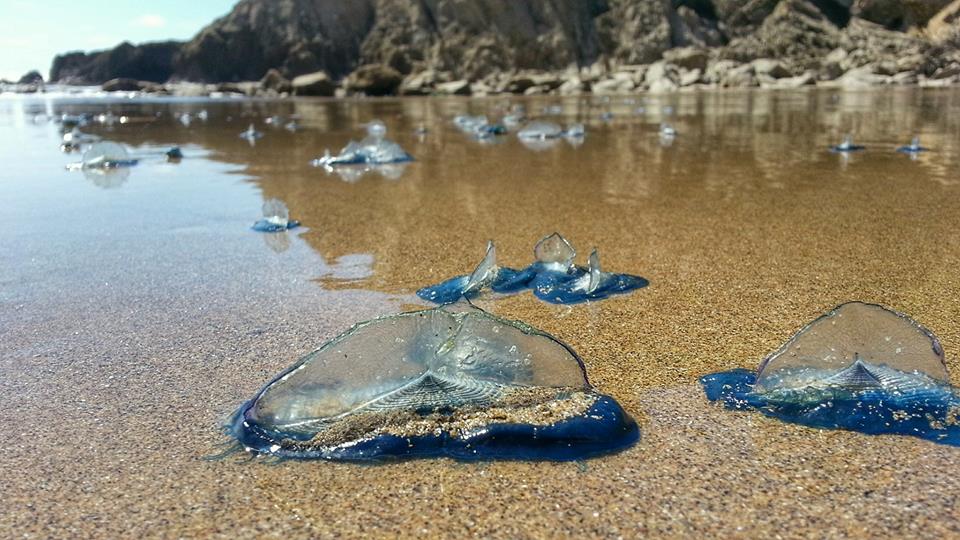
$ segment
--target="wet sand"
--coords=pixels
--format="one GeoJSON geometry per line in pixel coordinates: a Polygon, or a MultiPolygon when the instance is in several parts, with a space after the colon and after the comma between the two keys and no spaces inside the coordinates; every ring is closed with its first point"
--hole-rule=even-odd
{"type": "MultiPolygon", "coordinates": [[[[910,314],[941,338],[955,385],[960,383],[960,267],[959,91],[900,90],[837,94],[831,92],[690,94],[647,100],[644,116],[629,114],[638,104],[565,102],[565,122],[586,121],[586,144],[532,152],[512,138],[488,147],[467,139],[448,123],[454,113],[492,111],[501,100],[435,100],[206,104],[113,104],[142,114],[209,108],[212,121],[186,130],[170,119],[100,133],[140,148],[184,144],[189,157],[178,168],[145,162],[121,186],[106,190],[61,167],[73,158],[57,154],[54,128],[21,120],[39,105],[0,103],[0,158],[14,165],[0,175],[0,195],[11,201],[13,227],[0,232],[0,423],[8,432],[0,446],[0,531],[27,537],[414,537],[948,537],[960,535],[952,471],[960,462],[960,450],[916,439],[811,429],[709,405],[696,384],[697,376],[734,367],[753,367],[810,319],[846,300],[878,302],[910,314]],[[380,466],[233,458],[205,461],[224,440],[216,425],[274,374],[360,319],[422,305],[412,294],[418,287],[473,269],[488,239],[496,240],[502,265],[521,267],[532,261],[532,244],[555,229],[571,240],[583,261],[598,246],[604,268],[644,275],[652,285],[627,296],[573,307],[546,305],[529,294],[477,302],[482,308],[544,329],[570,345],[583,357],[593,386],[617,399],[641,424],[642,440],[626,452],[578,463],[412,461],[380,466]],[[385,119],[395,139],[418,158],[398,181],[368,175],[351,184],[305,165],[325,147],[337,148],[371,118],[385,119]],[[306,228],[274,246],[247,230],[265,197],[281,197],[306,228]],[[269,131],[253,150],[235,135],[252,119],[297,111],[303,132],[269,131]],[[824,150],[850,130],[869,150],[845,160],[824,150]],[[662,105],[673,105],[679,138],[664,148],[656,135],[662,105]],[[935,151],[914,161],[892,151],[917,132],[935,151]],[[373,258],[366,270],[335,264],[341,256],[373,258]],[[422,142],[411,131],[422,121],[431,129],[422,142]],[[596,119],[607,107],[616,113],[609,126],[596,119]]],[[[103,110],[103,103],[65,103],[52,108],[103,110]]],[[[532,113],[552,101],[526,101],[532,113]]]]}

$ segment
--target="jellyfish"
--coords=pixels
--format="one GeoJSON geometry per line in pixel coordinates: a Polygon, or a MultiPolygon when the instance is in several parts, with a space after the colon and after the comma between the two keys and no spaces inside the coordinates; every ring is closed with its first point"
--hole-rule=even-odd
{"type": "Polygon", "coordinates": [[[284,129],[292,133],[295,133],[299,131],[300,127],[296,120],[291,120],[284,125],[284,129]]]}
{"type": "Polygon", "coordinates": [[[192,123],[192,116],[188,113],[181,113],[178,118],[180,123],[185,127],[189,128],[192,123]]]}
{"type": "Polygon", "coordinates": [[[600,120],[604,122],[609,122],[613,120],[614,116],[613,112],[606,111],[600,114],[600,120]]]}
{"type": "Polygon", "coordinates": [[[300,224],[298,221],[289,219],[289,211],[286,205],[282,201],[272,198],[265,201],[262,206],[263,218],[255,223],[252,227],[254,231],[272,233],[284,231],[298,227],[300,224]]]}
{"type": "Polygon", "coordinates": [[[363,166],[392,164],[409,162],[414,159],[396,143],[386,139],[386,126],[377,119],[366,125],[367,135],[361,142],[350,141],[337,156],[331,155],[328,149],[323,156],[312,161],[312,166],[325,168],[329,172],[334,172],[338,167],[359,165],[363,166]]]}
{"type": "Polygon", "coordinates": [[[416,292],[422,299],[439,304],[453,303],[462,298],[475,298],[488,289],[501,294],[510,294],[518,292],[527,288],[535,275],[535,271],[531,269],[520,271],[511,268],[501,267],[497,264],[496,248],[492,239],[488,244],[484,257],[471,274],[457,276],[434,286],[424,288],[416,292]]]}
{"type": "Polygon", "coordinates": [[[416,295],[425,300],[436,303],[450,303],[462,297],[473,298],[488,290],[500,294],[513,294],[530,288],[539,299],[552,303],[567,304],[604,299],[611,295],[624,293],[647,286],[649,282],[643,278],[626,274],[615,274],[603,272],[600,267],[599,256],[596,250],[592,253],[586,268],[575,265],[576,251],[567,240],[556,232],[538,241],[534,249],[535,262],[520,270],[497,265],[495,245],[490,241],[484,258],[471,274],[458,276],[435,285],[419,289],[416,295]]]}
{"type": "Polygon", "coordinates": [[[521,322],[501,319],[464,301],[432,309],[398,314],[361,323],[304,357],[272,379],[254,397],[239,407],[224,428],[248,452],[280,458],[379,462],[407,458],[447,457],[459,460],[519,459],[528,460],[576,460],[626,449],[639,439],[638,426],[613,398],[599,393],[589,384],[583,363],[573,350],[555,338],[521,322]]]}
{"type": "Polygon", "coordinates": [[[865,150],[865,146],[854,144],[852,135],[846,135],[841,143],[830,147],[830,150],[835,153],[839,153],[843,154],[865,150]]]}
{"type": "Polygon", "coordinates": [[[621,294],[646,286],[650,283],[644,278],[627,274],[617,274],[605,272],[601,269],[598,250],[594,248],[588,260],[588,266],[584,268],[573,266],[562,272],[551,272],[541,273],[533,280],[533,292],[539,298],[552,303],[569,304],[592,300],[604,299],[614,294],[621,294]]]}
{"type": "Polygon", "coordinates": [[[659,134],[661,138],[675,138],[678,134],[675,128],[669,123],[664,122],[659,125],[659,134]]]}
{"type": "Polygon", "coordinates": [[[916,136],[911,139],[911,144],[898,147],[897,152],[908,154],[912,156],[924,152],[929,151],[929,149],[920,145],[920,137],[916,136]]]}
{"type": "Polygon", "coordinates": [[[567,128],[562,135],[568,139],[580,139],[584,138],[586,133],[585,126],[581,123],[576,123],[578,124],[573,124],[567,127],[567,128]]]}
{"type": "Polygon", "coordinates": [[[533,121],[518,132],[518,138],[522,140],[532,141],[554,139],[560,138],[563,134],[563,130],[559,125],[552,122],[540,121],[533,121]]]}
{"type": "Polygon", "coordinates": [[[910,435],[945,444],[960,445],[960,396],[950,384],[941,344],[931,332],[906,315],[875,304],[849,301],[808,324],[779,349],[763,361],[756,372],[740,369],[708,375],[701,378],[707,399],[723,403],[728,409],[753,410],[786,421],[819,428],[850,430],[872,435],[887,434],[910,435]]]}
{"type": "Polygon", "coordinates": [[[63,134],[61,148],[65,152],[70,152],[78,150],[84,145],[96,142],[100,140],[98,136],[81,132],[79,128],[76,125],[67,132],[63,134]]]}
{"type": "Polygon", "coordinates": [[[240,133],[240,138],[247,140],[251,145],[255,144],[256,140],[263,137],[262,133],[256,130],[254,124],[251,123],[245,131],[240,133]]]}
{"type": "MultiPolygon", "coordinates": [[[[128,152],[124,146],[113,142],[105,141],[92,144],[84,153],[79,168],[86,169],[112,169],[130,167],[137,164],[138,160],[130,157],[128,152]]],[[[78,168],[75,163],[71,168],[78,168]]]]}

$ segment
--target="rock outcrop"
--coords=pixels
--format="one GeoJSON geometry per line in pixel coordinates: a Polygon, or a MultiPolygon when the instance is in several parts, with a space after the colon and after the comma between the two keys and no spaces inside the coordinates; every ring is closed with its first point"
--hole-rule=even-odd
{"type": "Polygon", "coordinates": [[[780,0],[350,0],[241,0],[230,13],[206,27],[187,43],[124,44],[100,53],[71,53],[56,58],[50,79],[59,83],[100,84],[113,79],[145,81],[186,81],[217,84],[216,91],[284,95],[332,95],[337,92],[372,95],[474,94],[617,93],[651,89],[662,92],[698,85],[787,87],[834,81],[838,84],[902,84],[960,80],[951,73],[960,69],[960,0],[780,0]]]}
{"type": "Polygon", "coordinates": [[[115,78],[127,78],[155,82],[165,82],[173,76],[175,59],[180,51],[182,43],[174,41],[150,43],[135,46],[126,42],[111,50],[91,53],[75,52],[56,57],[51,68],[50,81],[71,84],[99,84],[115,78]]]}

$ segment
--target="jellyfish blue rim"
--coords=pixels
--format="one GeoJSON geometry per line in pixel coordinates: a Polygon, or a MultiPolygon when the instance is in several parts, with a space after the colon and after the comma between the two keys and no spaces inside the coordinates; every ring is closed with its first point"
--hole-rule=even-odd
{"type": "Polygon", "coordinates": [[[613,397],[596,392],[590,381],[583,360],[570,346],[550,334],[520,321],[501,318],[477,307],[464,297],[463,301],[477,313],[513,327],[526,334],[544,337],[561,346],[576,361],[585,384],[584,391],[594,392],[597,399],[586,412],[551,425],[493,423],[469,437],[462,439],[443,433],[440,437],[383,435],[344,443],[338,446],[310,451],[288,451],[278,447],[281,440],[309,440],[289,433],[280,433],[266,429],[248,418],[248,414],[259,398],[268,390],[317,354],[336,345],[361,328],[402,315],[445,309],[455,302],[428,309],[378,317],[358,323],[281,371],[229,416],[222,429],[247,450],[283,459],[300,460],[317,460],[376,463],[406,459],[445,457],[460,461],[516,460],[521,461],[572,461],[616,453],[633,445],[641,438],[638,424],[613,397]],[[593,421],[598,418],[613,418],[605,429],[599,429],[593,421]],[[485,453],[478,452],[476,447],[486,447],[493,450],[485,453]],[[591,431],[592,437],[570,435],[591,431]]]}

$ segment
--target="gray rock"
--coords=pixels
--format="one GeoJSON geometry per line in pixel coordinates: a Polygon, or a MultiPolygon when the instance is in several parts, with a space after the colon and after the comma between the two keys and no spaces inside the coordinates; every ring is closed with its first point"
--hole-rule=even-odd
{"type": "Polygon", "coordinates": [[[561,95],[578,95],[591,90],[591,85],[583,80],[578,76],[573,76],[562,83],[558,90],[561,95]]]}
{"type": "Polygon", "coordinates": [[[709,58],[707,51],[694,47],[684,47],[666,51],[663,55],[664,60],[681,68],[690,70],[697,69],[702,71],[706,69],[709,58]]]}
{"type": "Polygon", "coordinates": [[[438,84],[436,87],[436,93],[442,95],[450,95],[467,96],[471,95],[471,85],[469,81],[465,80],[459,80],[438,84]]]}
{"type": "Polygon", "coordinates": [[[17,82],[17,84],[22,85],[43,85],[44,81],[43,77],[38,71],[34,70],[27,73],[22,76],[17,82]]]}
{"type": "Polygon", "coordinates": [[[285,93],[289,93],[292,89],[291,82],[276,69],[270,69],[260,81],[259,85],[261,90],[275,92],[280,94],[285,93]]]}
{"type": "Polygon", "coordinates": [[[846,70],[847,59],[849,54],[845,49],[837,48],[832,51],[828,54],[824,58],[821,64],[820,73],[821,78],[825,80],[835,80],[842,76],[846,70]]]}
{"type": "Polygon", "coordinates": [[[614,77],[597,82],[592,85],[592,92],[595,94],[621,94],[631,92],[636,86],[632,78],[632,74],[628,73],[617,73],[614,77]],[[618,78],[616,75],[620,75],[618,78]]]}
{"type": "Polygon", "coordinates": [[[126,78],[115,78],[104,83],[101,87],[102,90],[108,92],[132,92],[141,91],[145,85],[138,80],[126,78]]]}
{"type": "Polygon", "coordinates": [[[359,67],[347,77],[343,85],[348,92],[359,93],[370,96],[382,96],[396,94],[404,77],[394,68],[381,64],[368,64],[359,67]]]}
{"type": "Polygon", "coordinates": [[[769,59],[757,59],[751,63],[754,69],[754,72],[759,76],[761,75],[768,76],[774,79],[790,77],[792,74],[779,60],[769,59]]]}
{"type": "Polygon", "coordinates": [[[336,89],[336,85],[331,79],[327,73],[323,71],[313,73],[299,76],[293,79],[291,86],[294,94],[300,96],[332,97],[336,89]]]}
{"type": "Polygon", "coordinates": [[[399,95],[412,96],[417,95],[421,96],[431,94],[439,81],[437,73],[433,70],[428,69],[408,76],[403,80],[399,88],[399,95]]]}
{"type": "Polygon", "coordinates": [[[753,66],[749,64],[745,64],[729,69],[721,76],[720,84],[724,87],[754,87],[760,84],[758,80],[753,66]]]}
{"type": "Polygon", "coordinates": [[[698,69],[694,69],[690,70],[681,70],[679,81],[679,86],[684,87],[688,87],[701,82],[703,74],[702,70],[698,69]]]}

